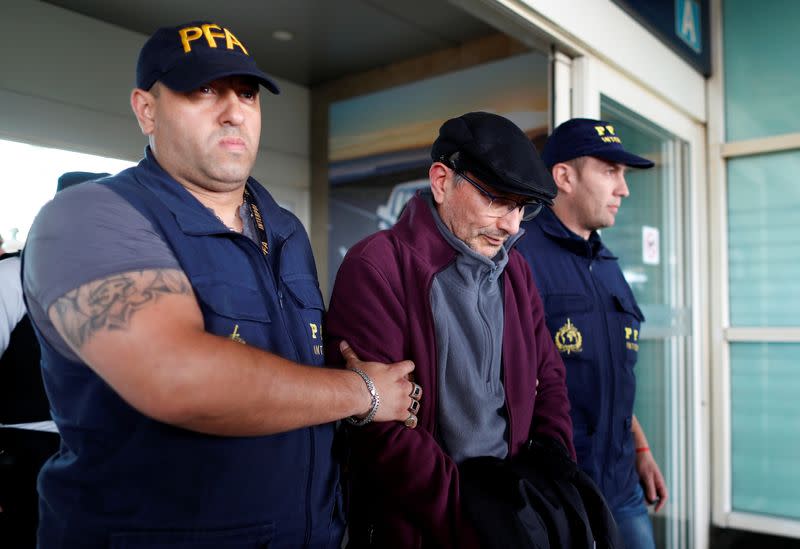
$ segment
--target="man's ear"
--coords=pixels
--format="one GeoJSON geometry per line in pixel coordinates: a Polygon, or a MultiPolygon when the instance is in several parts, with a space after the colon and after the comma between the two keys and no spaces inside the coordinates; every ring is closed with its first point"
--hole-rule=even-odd
{"type": "Polygon", "coordinates": [[[560,194],[569,194],[573,192],[576,175],[574,167],[566,163],[557,163],[552,168],[551,173],[560,194]]]}
{"type": "Polygon", "coordinates": [[[434,199],[437,205],[443,203],[447,184],[449,171],[443,163],[439,162],[434,162],[429,169],[429,178],[434,199]]]}
{"type": "Polygon", "coordinates": [[[155,98],[153,93],[137,88],[131,92],[131,106],[143,134],[146,135],[151,135],[154,129],[155,123],[155,98]]]}

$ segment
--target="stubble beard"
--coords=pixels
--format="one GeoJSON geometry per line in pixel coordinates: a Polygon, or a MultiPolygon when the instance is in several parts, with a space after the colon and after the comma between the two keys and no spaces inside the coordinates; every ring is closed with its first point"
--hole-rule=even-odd
{"type": "Polygon", "coordinates": [[[213,191],[228,191],[242,186],[250,176],[255,162],[255,157],[251,158],[245,158],[228,155],[224,155],[221,159],[215,161],[213,157],[207,157],[198,171],[202,174],[202,178],[205,182],[204,186],[213,191]]]}

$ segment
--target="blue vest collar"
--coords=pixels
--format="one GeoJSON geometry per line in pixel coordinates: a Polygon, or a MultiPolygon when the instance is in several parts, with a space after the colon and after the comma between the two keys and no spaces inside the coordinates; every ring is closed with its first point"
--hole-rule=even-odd
{"type": "Polygon", "coordinates": [[[597,231],[592,231],[588,240],[584,239],[567,228],[555,214],[550,207],[544,207],[542,211],[537,217],[535,221],[541,228],[548,237],[558,242],[561,246],[575,254],[591,258],[601,257],[607,259],[618,259],[603,243],[597,231]]]}
{"type": "MultiPolygon", "coordinates": [[[[149,146],[145,150],[145,156],[138,165],[138,169],[146,172],[147,177],[138,177],[137,170],[133,171],[138,182],[156,195],[173,214],[182,231],[186,234],[196,235],[225,234],[231,232],[212,211],[201,203],[187,190],[160,166],[149,146]]],[[[293,217],[284,212],[271,196],[252,176],[246,184],[261,211],[264,222],[269,225],[270,232],[279,240],[285,240],[295,231],[296,225],[293,217]]]]}

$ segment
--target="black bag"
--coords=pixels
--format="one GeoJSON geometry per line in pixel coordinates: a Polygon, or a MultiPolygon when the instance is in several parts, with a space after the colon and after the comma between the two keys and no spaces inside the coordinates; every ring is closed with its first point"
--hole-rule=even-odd
{"type": "Polygon", "coordinates": [[[545,437],[535,437],[526,445],[526,449],[513,459],[506,460],[490,457],[471,458],[459,465],[462,510],[477,530],[482,547],[491,549],[513,547],[540,549],[618,549],[623,547],[614,519],[601,493],[591,479],[581,471],[561,444],[545,437]]]}

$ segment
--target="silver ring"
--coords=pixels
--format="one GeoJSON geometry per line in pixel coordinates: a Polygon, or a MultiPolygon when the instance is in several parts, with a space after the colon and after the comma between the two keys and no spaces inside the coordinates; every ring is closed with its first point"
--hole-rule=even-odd
{"type": "Polygon", "coordinates": [[[408,411],[412,414],[417,414],[418,411],[420,407],[420,403],[418,400],[414,400],[412,399],[411,403],[408,409],[408,411]]]}
{"type": "Polygon", "coordinates": [[[421,399],[420,398],[422,393],[422,389],[420,385],[412,382],[413,386],[411,393],[409,395],[412,399],[417,400],[421,399]]]}
{"type": "Polygon", "coordinates": [[[413,429],[417,426],[418,420],[417,416],[413,414],[410,414],[408,418],[405,420],[404,424],[407,428],[412,429],[413,429]]]}

